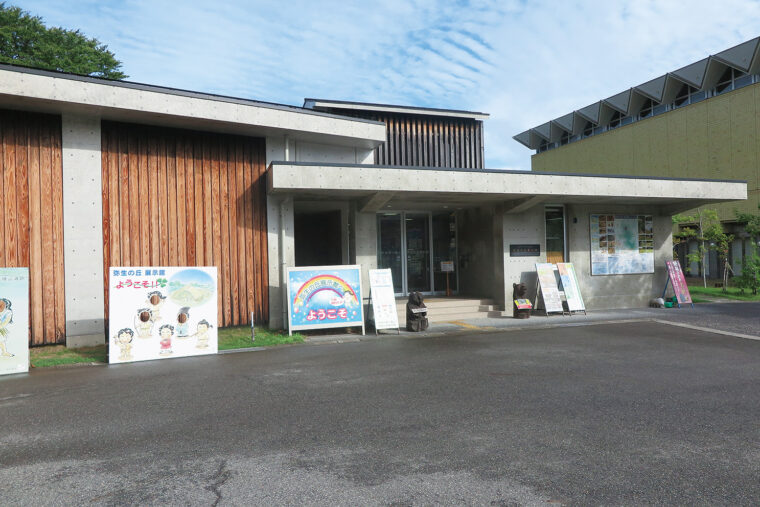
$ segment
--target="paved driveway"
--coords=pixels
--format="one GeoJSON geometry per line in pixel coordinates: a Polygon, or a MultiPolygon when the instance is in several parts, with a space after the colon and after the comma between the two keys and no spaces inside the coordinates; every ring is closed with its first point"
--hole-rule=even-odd
{"type": "Polygon", "coordinates": [[[516,504],[624,504],[665,503],[756,504],[760,494],[760,342],[647,322],[410,339],[392,337],[356,343],[302,346],[256,352],[118,366],[48,370],[0,381],[0,498],[4,504],[81,503],[260,504],[428,504],[433,503],[516,504]]]}

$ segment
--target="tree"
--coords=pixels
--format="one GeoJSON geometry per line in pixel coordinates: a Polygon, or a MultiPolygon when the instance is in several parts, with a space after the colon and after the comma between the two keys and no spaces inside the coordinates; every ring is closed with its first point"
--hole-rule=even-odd
{"type": "MultiPolygon", "coordinates": [[[[756,242],[760,237],[760,214],[756,215],[749,213],[744,213],[736,211],[737,222],[744,224],[745,231],[750,235],[750,253],[744,257],[742,265],[742,273],[738,278],[738,285],[742,290],[747,289],[751,290],[753,294],[757,294],[760,287],[760,255],[758,255],[758,248],[756,242]]],[[[760,209],[760,203],[757,208],[760,209]]]]}
{"type": "Polygon", "coordinates": [[[0,1],[0,62],[111,79],[124,79],[128,76],[121,71],[121,63],[107,47],[94,38],[89,38],[78,30],[70,30],[58,27],[47,28],[39,16],[34,16],[18,7],[8,6],[0,1]]]}
{"type": "Polygon", "coordinates": [[[726,291],[728,280],[728,273],[733,271],[728,261],[728,251],[734,236],[725,233],[716,210],[698,208],[696,215],[686,216],[676,214],[673,218],[674,224],[679,225],[686,224],[674,236],[681,243],[688,244],[689,239],[696,239],[698,243],[697,251],[686,255],[688,262],[701,262],[704,288],[707,288],[706,277],[706,258],[709,251],[713,250],[719,253],[723,266],[723,291],[726,291]],[[695,225],[696,229],[690,225],[695,225]]]}

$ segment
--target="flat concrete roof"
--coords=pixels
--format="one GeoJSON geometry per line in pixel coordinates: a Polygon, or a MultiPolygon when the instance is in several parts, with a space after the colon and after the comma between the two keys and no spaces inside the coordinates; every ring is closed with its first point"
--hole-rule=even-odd
{"type": "Polygon", "coordinates": [[[382,112],[426,116],[437,116],[453,118],[462,118],[478,120],[483,120],[490,117],[488,113],[459,110],[432,108],[398,105],[346,101],[306,98],[304,101],[304,107],[316,110],[336,109],[362,111],[382,112]]]}
{"type": "Polygon", "coordinates": [[[344,198],[361,199],[363,211],[378,211],[385,208],[432,210],[464,208],[492,204],[504,204],[507,211],[518,212],[541,203],[614,204],[644,204],[658,207],[661,214],[672,214],[688,210],[704,204],[747,199],[747,186],[745,181],[665,178],[646,178],[584,174],[565,174],[518,171],[446,169],[426,167],[392,167],[356,164],[337,164],[273,162],[268,169],[268,191],[273,194],[286,194],[314,200],[344,198]]]}
{"type": "Polygon", "coordinates": [[[0,108],[17,109],[57,114],[73,113],[94,115],[106,120],[132,122],[189,129],[206,130],[255,136],[288,135],[294,139],[367,148],[373,148],[385,141],[385,125],[381,122],[326,113],[304,108],[122,81],[117,81],[10,65],[0,64],[0,108]]]}

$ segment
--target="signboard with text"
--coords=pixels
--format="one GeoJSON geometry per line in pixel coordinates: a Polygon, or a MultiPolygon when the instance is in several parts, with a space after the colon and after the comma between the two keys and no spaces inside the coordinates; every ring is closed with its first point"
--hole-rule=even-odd
{"type": "Polygon", "coordinates": [[[375,329],[399,329],[398,317],[391,269],[370,269],[369,273],[370,291],[375,329]]]}
{"type": "Polygon", "coordinates": [[[0,375],[27,372],[29,367],[29,269],[25,268],[0,268],[0,375]]]}
{"type": "Polygon", "coordinates": [[[537,263],[535,264],[540,287],[540,291],[544,304],[544,308],[547,313],[559,312],[562,313],[564,312],[561,298],[556,281],[553,264],[549,263],[537,263]]]}
{"type": "Polygon", "coordinates": [[[585,305],[583,301],[574,267],[572,263],[557,263],[557,267],[567,303],[569,312],[578,311],[585,311],[585,305]]]}
{"type": "Polygon", "coordinates": [[[363,306],[361,296],[361,265],[347,265],[345,266],[328,266],[294,267],[287,269],[287,288],[289,333],[298,330],[361,326],[364,334],[363,306]]]}
{"type": "Polygon", "coordinates": [[[692,304],[692,301],[688,287],[686,283],[684,275],[678,260],[674,260],[672,261],[666,261],[666,265],[669,279],[672,284],[677,300],[679,304],[692,304]]]}
{"type": "Polygon", "coordinates": [[[211,354],[216,354],[218,350],[217,329],[217,267],[110,267],[109,272],[109,363],[120,363],[211,354]]]}

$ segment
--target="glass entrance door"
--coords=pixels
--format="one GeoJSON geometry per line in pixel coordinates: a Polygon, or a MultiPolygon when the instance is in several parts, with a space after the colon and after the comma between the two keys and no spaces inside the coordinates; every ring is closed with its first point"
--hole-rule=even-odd
{"type": "Polygon", "coordinates": [[[431,232],[431,213],[386,212],[378,215],[378,268],[390,268],[393,276],[394,292],[399,295],[405,295],[413,291],[428,293],[433,291],[432,249],[431,232]]]}
{"type": "Polygon", "coordinates": [[[405,218],[406,248],[406,275],[407,287],[405,292],[432,292],[431,265],[430,230],[430,215],[426,213],[406,213],[405,218]]]}

